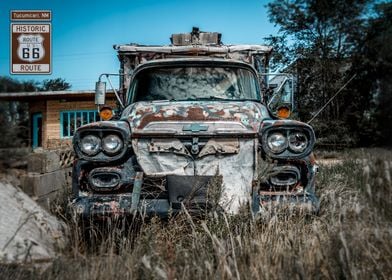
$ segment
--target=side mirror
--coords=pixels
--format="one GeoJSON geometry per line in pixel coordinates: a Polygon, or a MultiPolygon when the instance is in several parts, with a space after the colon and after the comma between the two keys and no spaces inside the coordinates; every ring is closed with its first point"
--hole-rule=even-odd
{"type": "Polygon", "coordinates": [[[96,81],[95,94],[95,104],[98,105],[105,105],[106,87],[106,82],[104,82],[98,81],[97,83],[96,81]]]}
{"type": "Polygon", "coordinates": [[[294,85],[292,76],[287,74],[275,74],[277,75],[270,80],[272,80],[269,87],[268,86],[266,94],[267,98],[267,105],[271,113],[280,118],[288,118],[294,110],[294,85]]]}

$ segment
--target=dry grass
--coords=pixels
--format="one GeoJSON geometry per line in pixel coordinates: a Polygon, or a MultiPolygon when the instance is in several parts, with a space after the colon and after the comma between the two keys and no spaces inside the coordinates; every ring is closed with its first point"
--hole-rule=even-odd
{"type": "Polygon", "coordinates": [[[73,222],[69,221],[72,231],[69,247],[43,272],[9,267],[3,270],[3,276],[12,278],[73,279],[229,279],[233,278],[254,279],[387,279],[392,277],[392,187],[391,179],[392,167],[392,152],[384,150],[357,150],[343,153],[344,164],[323,167],[318,175],[318,192],[321,202],[321,211],[318,217],[282,210],[274,215],[260,219],[254,219],[247,213],[232,217],[211,214],[202,220],[191,219],[187,214],[165,222],[154,219],[147,223],[133,223],[126,225],[120,221],[116,226],[106,224],[91,230],[89,242],[84,241],[81,233],[73,222]]]}

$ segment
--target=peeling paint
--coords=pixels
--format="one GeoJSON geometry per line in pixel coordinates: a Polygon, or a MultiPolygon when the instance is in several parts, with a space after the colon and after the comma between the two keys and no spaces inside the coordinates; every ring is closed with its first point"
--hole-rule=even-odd
{"type": "MultiPolygon", "coordinates": [[[[163,101],[161,102],[139,102],[135,104],[129,113],[128,118],[132,130],[134,134],[143,133],[156,123],[171,122],[175,122],[181,124],[181,122],[227,122],[238,123],[238,126],[247,131],[256,133],[259,129],[262,121],[270,118],[269,114],[264,105],[255,102],[243,101],[245,102],[231,101],[220,102],[214,101],[189,101],[177,102],[163,101]]],[[[176,132],[181,133],[183,127],[178,127],[176,132]]],[[[215,133],[210,130],[205,133],[215,133]]]]}

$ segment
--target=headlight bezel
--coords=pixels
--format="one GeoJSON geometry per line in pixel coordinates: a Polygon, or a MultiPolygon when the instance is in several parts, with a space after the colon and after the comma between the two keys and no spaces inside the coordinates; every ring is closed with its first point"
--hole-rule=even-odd
{"type": "Polygon", "coordinates": [[[261,134],[261,145],[265,153],[271,158],[290,159],[302,158],[308,156],[312,152],[315,142],[315,136],[312,127],[307,124],[301,122],[290,120],[280,120],[276,121],[269,121],[265,123],[260,132],[261,134]],[[287,145],[285,149],[281,151],[277,152],[272,151],[268,144],[268,138],[275,133],[281,133],[286,137],[287,141],[287,145]],[[307,140],[306,147],[301,151],[296,150],[292,147],[290,147],[290,136],[296,133],[300,133],[306,136],[307,140]]]}
{"type": "Polygon", "coordinates": [[[124,157],[127,152],[129,148],[129,141],[131,133],[128,123],[123,121],[102,121],[83,126],[78,129],[75,134],[73,138],[73,145],[75,152],[79,158],[90,161],[95,162],[109,162],[118,160],[124,157]],[[101,139],[99,152],[94,155],[89,155],[83,152],[81,145],[83,138],[88,136],[93,135],[101,139]],[[122,141],[122,145],[120,149],[113,154],[109,153],[103,149],[103,139],[109,135],[116,135],[122,141]]]}

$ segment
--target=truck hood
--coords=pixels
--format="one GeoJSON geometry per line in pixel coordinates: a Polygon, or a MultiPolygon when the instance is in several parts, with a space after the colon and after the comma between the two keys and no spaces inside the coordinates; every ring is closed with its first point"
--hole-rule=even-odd
{"type": "Polygon", "coordinates": [[[250,101],[156,101],[152,102],[137,102],[124,112],[130,125],[133,135],[160,135],[164,136],[177,135],[187,135],[246,134],[254,134],[258,132],[262,121],[270,118],[269,114],[265,106],[259,103],[250,101]]]}

